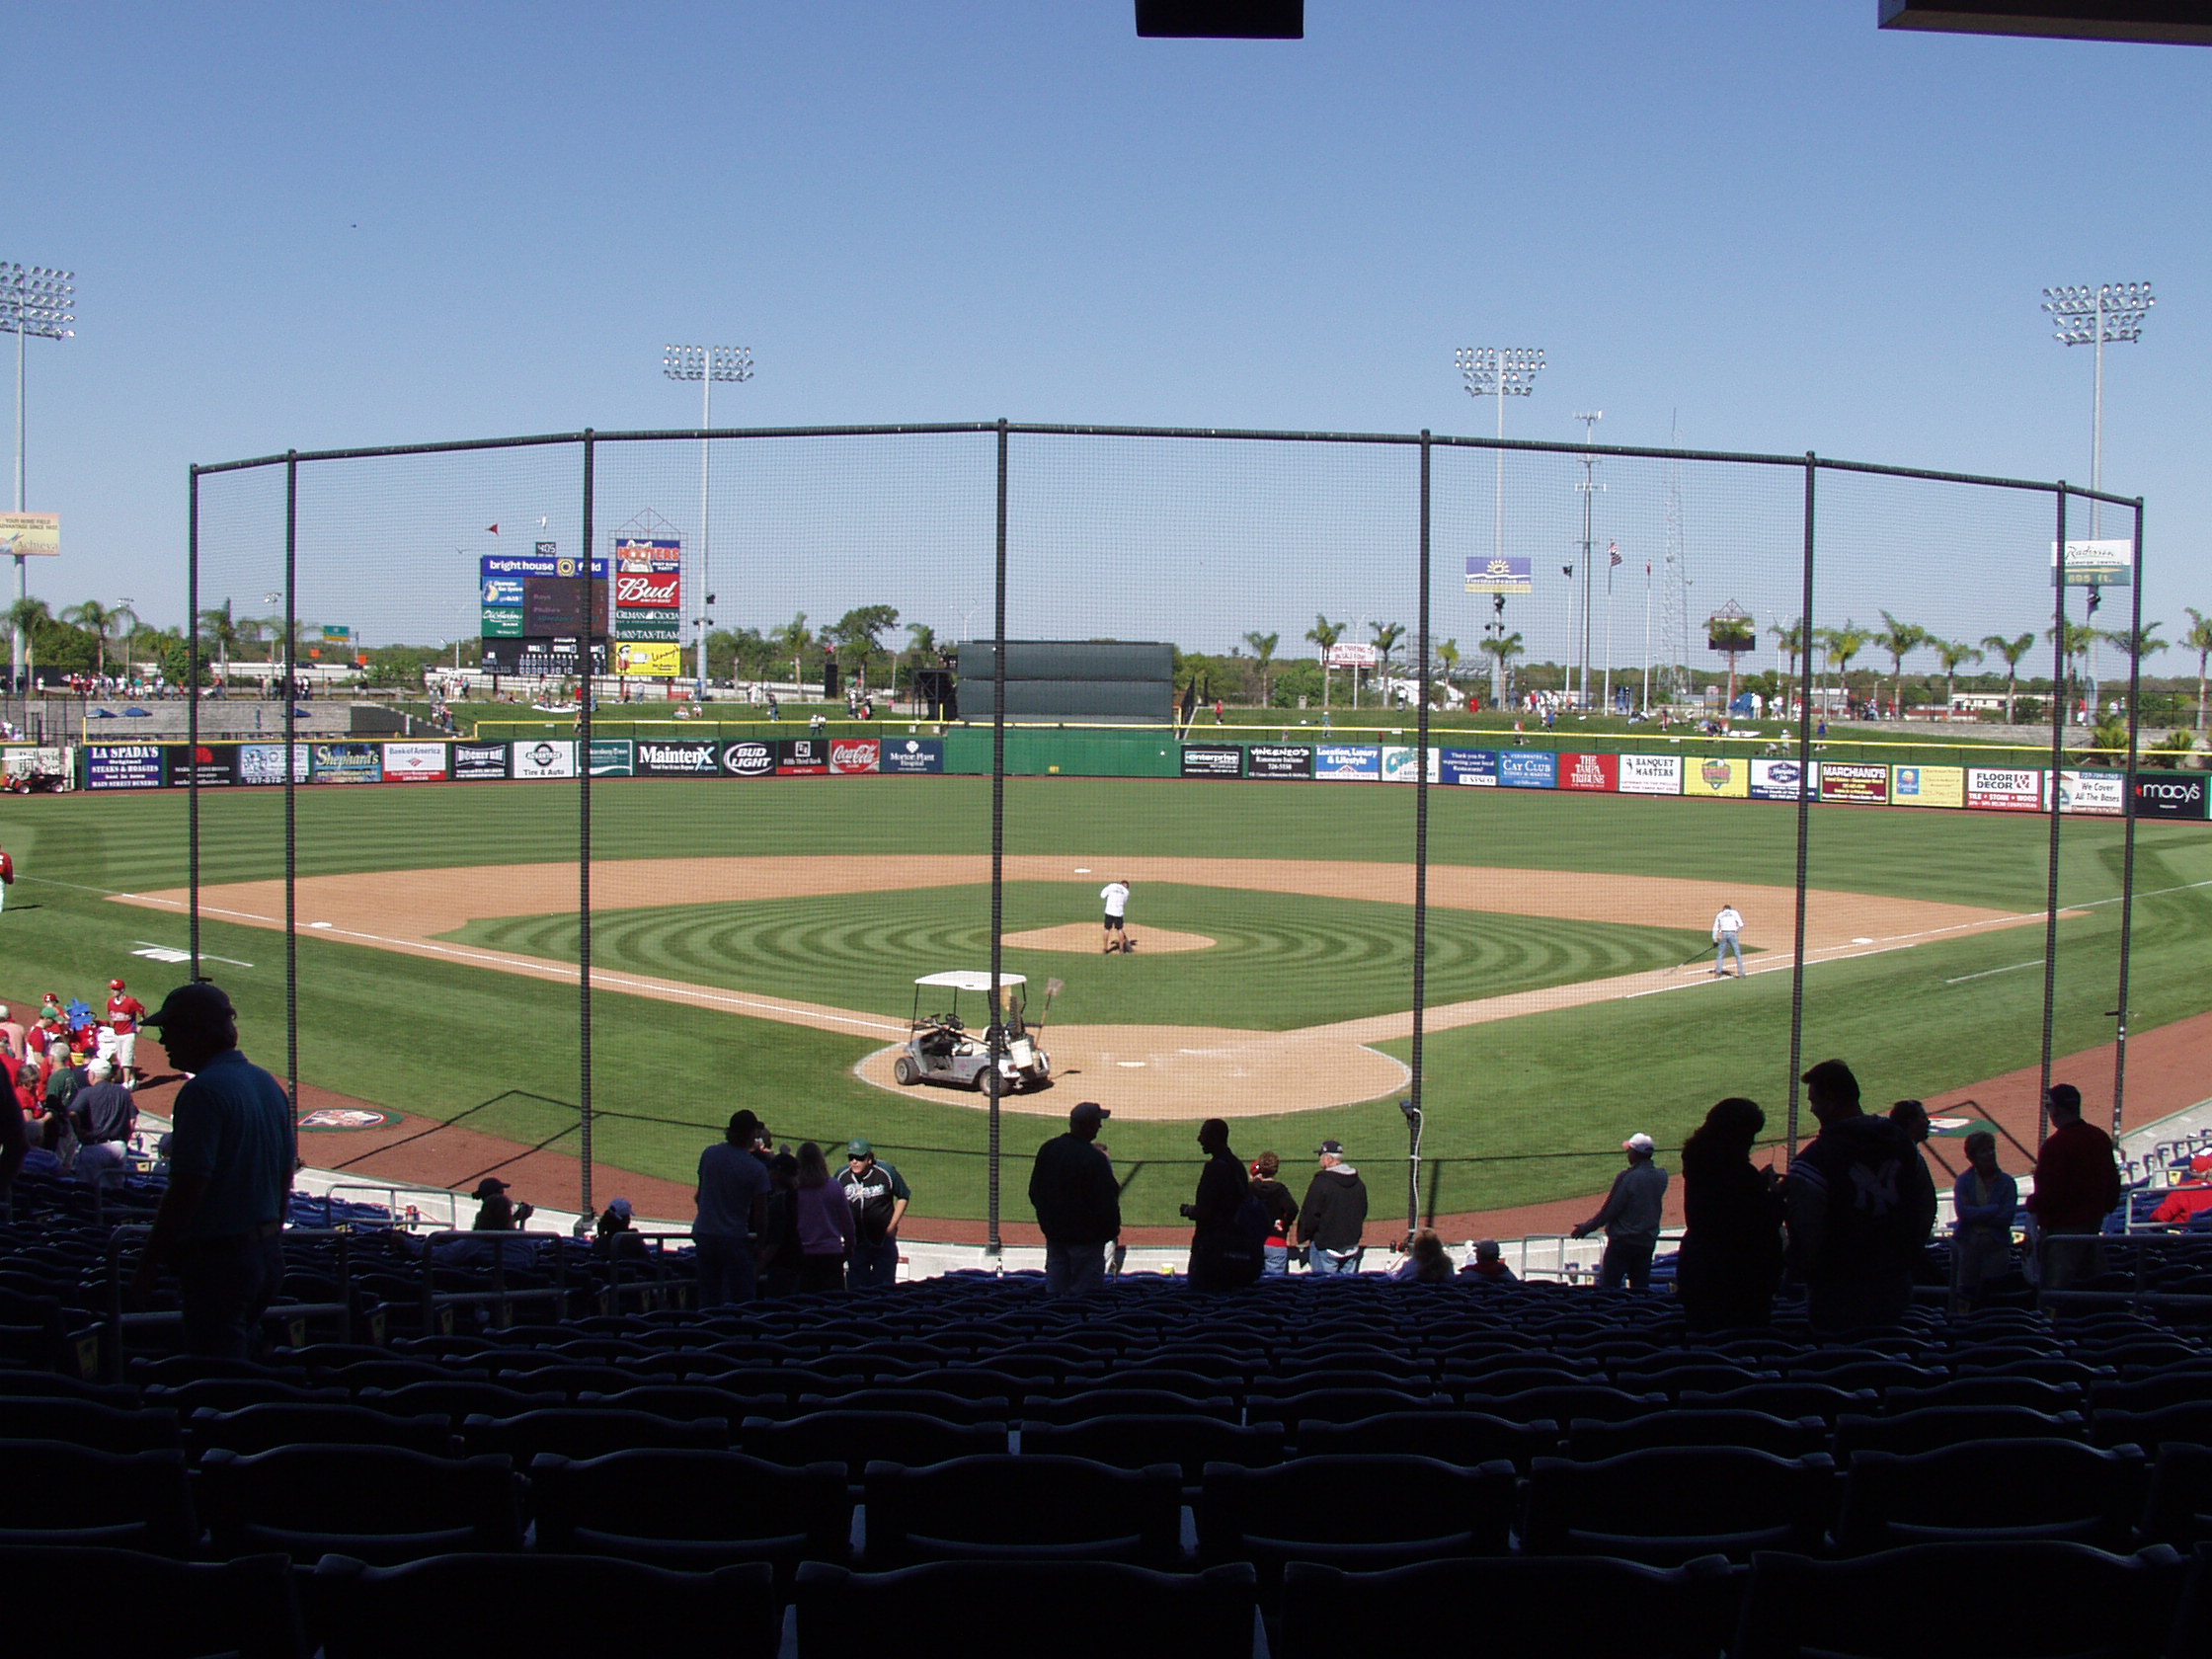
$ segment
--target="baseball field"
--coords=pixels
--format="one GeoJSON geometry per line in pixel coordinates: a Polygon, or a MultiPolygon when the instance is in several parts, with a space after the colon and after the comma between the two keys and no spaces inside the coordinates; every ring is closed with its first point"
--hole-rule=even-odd
{"type": "MultiPolygon", "coordinates": [[[[1130,1221],[1171,1224],[1196,1170],[1195,1119],[1234,1116],[1236,1149],[1304,1162],[1322,1136],[1343,1140],[1384,1192],[1401,1189],[1415,959],[1412,789],[1020,777],[1006,783],[1005,963],[1031,980],[1033,1021],[1050,978],[1063,981],[1044,1033],[1058,1085],[1006,1103],[1006,1215],[1022,1220],[1028,1155],[1075,1099],[1105,1100],[1130,1221]],[[1117,875],[1133,883],[1131,956],[1099,955],[1098,888],[1117,875]]],[[[943,777],[604,781],[592,790],[595,1157],[606,1166],[680,1181],[735,1106],[755,1107],[781,1139],[868,1137],[908,1175],[922,1217],[983,1216],[988,1129],[981,1096],[891,1083],[887,1052],[904,1034],[917,975],[989,963],[989,780],[943,777]]],[[[1717,1096],[1746,1093],[1778,1111],[1786,1095],[1796,815],[1783,805],[1440,788],[1430,793],[1425,1053],[1427,1199],[1439,1213],[1494,1209],[1599,1189],[1632,1129],[1675,1146],[1717,1096]],[[1748,916],[1749,978],[1710,979],[1706,927],[1723,900],[1748,916]]],[[[578,790],[515,784],[302,789],[297,793],[298,1066],[303,1084],[524,1145],[574,1148],[578,1088],[578,790]]],[[[1823,806],[1813,813],[1804,1053],[1852,1058],[1875,1098],[1933,1094],[2034,1063],[2040,1046],[2047,820],[2027,815],[1823,806]]],[[[0,917],[0,961],[11,985],[80,993],[119,973],[143,993],[183,975],[157,956],[185,945],[186,797],[167,792],[11,801],[0,827],[21,875],[0,917]]],[[[228,789],[201,797],[202,951],[243,1011],[249,1054],[283,1068],[283,829],[280,791],[228,789]]],[[[2138,1033],[2212,1007],[2212,835],[2199,824],[2139,825],[2132,1000],[2138,1033]]],[[[2118,946],[2121,824],[2070,818],[2063,828],[2055,1049],[2062,1054],[2109,1040],[2118,946]]]]}

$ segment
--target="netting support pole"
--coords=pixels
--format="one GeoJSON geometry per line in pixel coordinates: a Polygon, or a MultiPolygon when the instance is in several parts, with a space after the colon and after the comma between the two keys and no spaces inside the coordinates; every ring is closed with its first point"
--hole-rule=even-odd
{"type": "Polygon", "coordinates": [[[1424,428],[1420,438],[1417,572],[1416,677],[1418,687],[1416,732],[1412,1009],[1410,1099],[1405,1103],[1409,1134],[1408,1182],[1408,1240],[1420,1225],[1419,1185],[1423,1113],[1426,935],[1428,914],[1430,711],[1431,551],[1432,452],[1430,432],[1424,428]]]}
{"type": "Polygon", "coordinates": [[[1001,1253],[1001,1127],[1002,1062],[1005,1051],[1004,1011],[1001,1000],[1003,891],[1009,429],[1006,419],[997,422],[994,574],[994,643],[990,850],[990,973],[988,1044],[988,1252],[995,1258],[1001,1253]]]}
{"type": "Polygon", "coordinates": [[[1811,786],[1815,708],[1813,666],[1813,628],[1815,581],[1817,456],[1809,451],[1805,455],[1802,535],[1800,645],[1802,650],[1797,750],[1798,766],[1794,895],[1794,920],[1786,1132],[1788,1158],[1793,1161],[1799,1145],[1809,884],[1809,839],[1813,799],[1811,786]]]}
{"type": "Polygon", "coordinates": [[[592,586],[594,434],[590,428],[583,434],[582,551],[579,568],[584,587],[582,673],[579,700],[577,758],[579,782],[579,1018],[580,1210],[587,1219],[596,1214],[592,1193],[593,1159],[592,954],[592,769],[594,653],[598,643],[592,586]]]}
{"type": "Polygon", "coordinates": [[[2065,558],[2069,488],[2062,479],[2056,486],[2056,523],[2052,575],[2054,593],[2052,729],[2049,776],[2049,811],[2044,974],[2039,1072],[2040,1076],[2036,1143],[2038,1149],[2049,1132],[2048,1093],[2052,1080],[2057,962],[2057,930],[2060,877],[2061,822],[2060,805],[2067,696],[2068,629],[2065,558]]]}
{"type": "Polygon", "coordinates": [[[2128,699],[2128,749],[2123,786],[2123,855],[2120,932],[2115,1010],[2112,1015],[2116,1019],[2111,1136],[2116,1143],[2123,1135],[2130,985],[2130,958],[2136,847],[2136,789],[2138,784],[2142,651],[2143,534],[2144,502],[2139,497],[2134,505],[2130,672],[2128,699]]]}
{"type": "Polygon", "coordinates": [[[188,706],[188,755],[192,756],[188,776],[188,915],[189,979],[200,978],[199,769],[198,764],[199,651],[199,561],[198,557],[199,468],[195,463],[190,470],[188,524],[187,698],[188,706]]]}
{"type": "Polygon", "coordinates": [[[296,750],[298,615],[296,582],[298,459],[296,450],[287,452],[285,467],[284,604],[284,758],[283,829],[284,845],[286,1086],[292,1110],[294,1165],[298,1163],[298,1058],[296,858],[296,806],[297,776],[296,750]]]}

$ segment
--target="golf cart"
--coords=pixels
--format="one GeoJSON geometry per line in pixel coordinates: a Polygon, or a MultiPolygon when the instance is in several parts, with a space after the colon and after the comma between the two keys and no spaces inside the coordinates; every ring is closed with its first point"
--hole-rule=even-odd
{"type": "MultiPolygon", "coordinates": [[[[917,978],[908,1038],[893,1063],[893,1076],[902,1087],[926,1082],[983,1090],[988,1084],[996,1000],[1004,1007],[1004,1051],[999,1061],[1002,1093],[1047,1087],[1051,1072],[1049,1057],[1036,1045],[1043,1018],[1034,1032],[1025,1022],[1024,975],[999,975],[997,998],[992,995],[988,971],[951,971],[917,978]],[[960,1016],[960,992],[982,995],[984,1028],[973,1031],[960,1016]],[[949,992],[944,1013],[922,1013],[924,988],[949,992]]],[[[1047,1012],[1062,984],[1056,979],[1048,983],[1047,1012]]]]}

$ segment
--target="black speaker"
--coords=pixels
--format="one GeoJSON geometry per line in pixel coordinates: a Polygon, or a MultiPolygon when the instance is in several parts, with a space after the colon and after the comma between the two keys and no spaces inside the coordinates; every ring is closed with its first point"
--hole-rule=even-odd
{"type": "Polygon", "coordinates": [[[825,661],[823,683],[823,695],[826,701],[834,701],[842,697],[842,681],[839,667],[832,656],[825,661]]]}
{"type": "Polygon", "coordinates": [[[1140,38],[1304,39],[1304,0],[1136,0],[1137,32],[1140,38]]]}

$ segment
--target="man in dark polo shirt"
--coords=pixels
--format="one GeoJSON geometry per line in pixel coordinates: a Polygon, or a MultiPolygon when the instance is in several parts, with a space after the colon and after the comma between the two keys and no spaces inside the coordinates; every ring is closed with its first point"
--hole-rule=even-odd
{"type": "Polygon", "coordinates": [[[169,1179],[131,1285],[133,1300],[143,1304],[165,1259],[173,1263],[181,1284],[187,1351],[197,1355],[249,1359],[260,1320],[282,1281],[280,1232],[295,1165],[291,1107],[281,1083],[239,1052],[235,1009],[220,988],[201,980],[174,989],[143,1023],[160,1030],[169,1063],[190,1075],[174,1101],[169,1179]]]}

